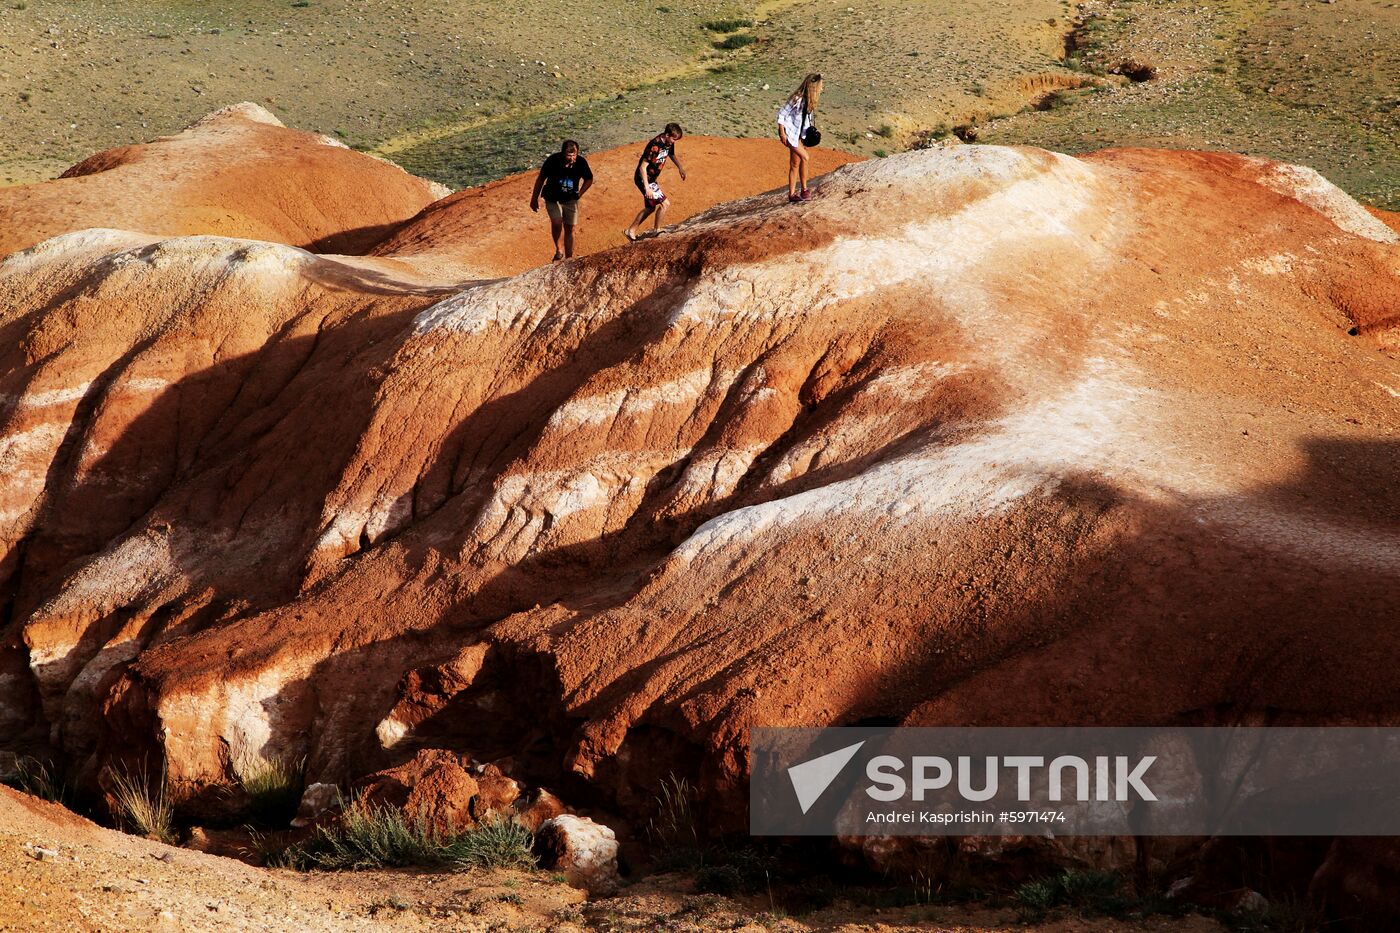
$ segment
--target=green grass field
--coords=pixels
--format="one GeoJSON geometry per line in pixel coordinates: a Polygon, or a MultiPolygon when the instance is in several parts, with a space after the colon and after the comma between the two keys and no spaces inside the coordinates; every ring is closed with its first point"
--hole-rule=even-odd
{"type": "Polygon", "coordinates": [[[1123,145],[1235,150],[1310,165],[1366,203],[1400,211],[1400,4],[1391,0],[1276,0],[1115,0],[1091,5],[1076,58],[1082,68],[1102,76],[1131,59],[1156,65],[1158,76],[1141,84],[1114,77],[1100,87],[1059,95],[1045,112],[1023,113],[980,127],[979,142],[1026,143],[1073,152],[1123,145]]]}
{"type": "Polygon", "coordinates": [[[7,138],[0,177],[23,181],[48,176],[95,150],[175,131],[218,106],[246,99],[264,104],[292,125],[338,135],[353,146],[379,152],[431,177],[459,186],[533,163],[567,133],[593,149],[646,137],[673,118],[695,133],[769,134],[780,99],[811,69],[829,78],[821,123],[843,145],[868,152],[893,145],[875,133],[884,124],[911,130],[944,114],[985,107],[988,93],[1024,100],[1017,79],[1056,68],[1067,17],[1063,0],[868,0],[780,0],[764,3],[717,0],[580,0],[563,11],[553,2],[487,0],[241,0],[216,4],[184,0],[0,0],[0,121],[7,138]]]}
{"type": "Polygon", "coordinates": [[[0,0],[0,183],[48,178],[93,151],[176,131],[211,110],[246,98],[266,105],[292,126],[318,130],[393,159],[410,170],[460,188],[534,165],[566,135],[592,150],[643,139],[674,119],[693,133],[770,136],[780,99],[811,69],[828,78],[819,121],[829,144],[865,154],[892,152],[956,126],[979,122],[979,142],[1035,144],[1072,152],[1119,144],[1233,149],[1312,165],[1368,203],[1400,208],[1400,4],[1397,0],[1010,0],[581,0],[566,9],[540,0],[232,0],[0,0]],[[1157,77],[1139,84],[1112,73],[1137,60],[1153,65],[1157,77]],[[1072,56],[1066,56],[1065,36],[1083,15],[1072,56]]]}

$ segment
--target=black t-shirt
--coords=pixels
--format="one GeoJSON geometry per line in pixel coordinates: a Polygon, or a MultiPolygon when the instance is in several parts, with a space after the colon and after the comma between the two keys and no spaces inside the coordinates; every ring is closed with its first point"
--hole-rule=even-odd
{"type": "Polygon", "coordinates": [[[556,152],[547,157],[541,169],[546,179],[542,192],[543,198],[549,202],[566,202],[578,200],[583,179],[592,180],[593,176],[587,161],[580,155],[575,158],[573,165],[566,165],[564,154],[556,152]]]}
{"type": "Polygon", "coordinates": [[[662,169],[668,158],[673,153],[674,143],[665,138],[665,133],[652,139],[648,144],[639,161],[645,164],[647,180],[653,182],[658,179],[662,169]]]}

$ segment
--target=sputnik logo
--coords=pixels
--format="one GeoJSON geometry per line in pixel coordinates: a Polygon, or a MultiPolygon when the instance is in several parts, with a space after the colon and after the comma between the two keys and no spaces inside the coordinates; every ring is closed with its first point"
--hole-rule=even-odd
{"type": "Polygon", "coordinates": [[[846,747],[788,768],[787,771],[804,816],[838,776],[866,742],[862,741],[846,747]]]}

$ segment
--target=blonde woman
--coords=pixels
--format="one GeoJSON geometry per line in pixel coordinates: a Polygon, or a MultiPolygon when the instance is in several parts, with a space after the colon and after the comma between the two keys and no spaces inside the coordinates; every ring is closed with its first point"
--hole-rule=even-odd
{"type": "Polygon", "coordinates": [[[777,119],[779,138],[789,150],[789,202],[808,200],[810,195],[807,186],[809,156],[808,147],[816,144],[820,138],[813,121],[822,89],[822,75],[815,73],[807,75],[797,89],[778,112],[777,119]]]}

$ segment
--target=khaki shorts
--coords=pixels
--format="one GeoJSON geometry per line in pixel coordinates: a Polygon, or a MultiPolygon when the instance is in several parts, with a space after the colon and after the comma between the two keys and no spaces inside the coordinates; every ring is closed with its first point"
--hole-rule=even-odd
{"type": "Polygon", "coordinates": [[[556,202],[546,201],[546,209],[549,217],[555,221],[561,221],[568,226],[576,225],[577,216],[578,200],[564,202],[556,202]]]}

